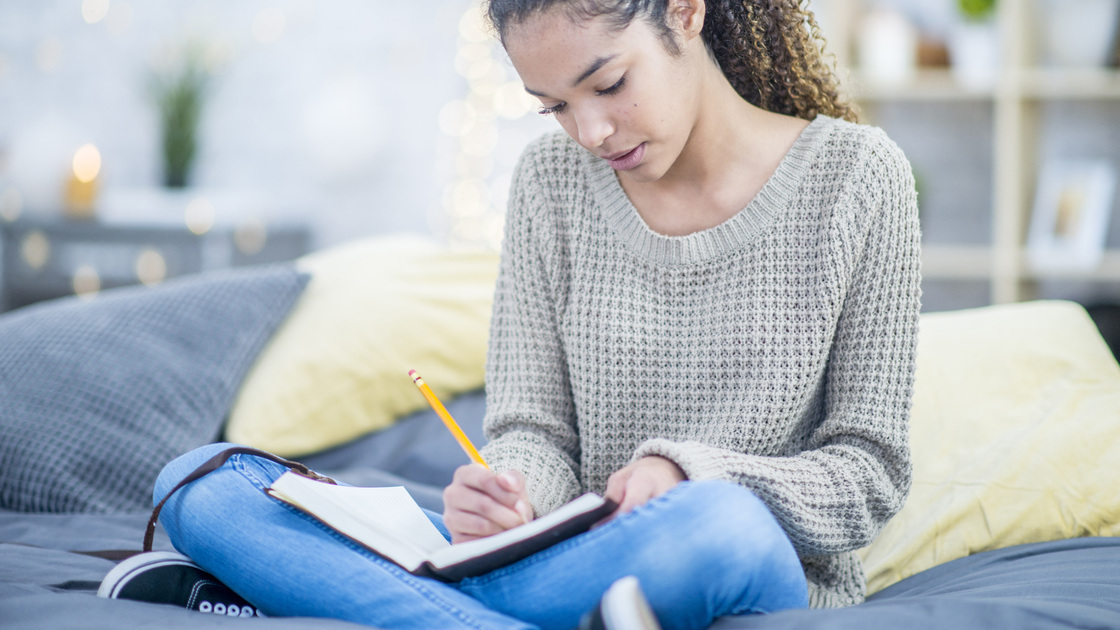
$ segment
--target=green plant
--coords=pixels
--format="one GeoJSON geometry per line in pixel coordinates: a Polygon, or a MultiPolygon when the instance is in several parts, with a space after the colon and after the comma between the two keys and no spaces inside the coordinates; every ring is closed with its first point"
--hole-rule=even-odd
{"type": "Polygon", "coordinates": [[[994,14],[996,4],[996,0],[958,0],[957,4],[960,11],[967,19],[974,21],[979,21],[986,20],[994,14]]]}
{"type": "Polygon", "coordinates": [[[209,74],[204,65],[200,51],[196,48],[188,48],[182,56],[181,62],[163,71],[153,74],[151,80],[152,95],[159,111],[161,145],[164,185],[173,188],[180,188],[187,185],[196,154],[198,128],[209,81],[209,74]]]}

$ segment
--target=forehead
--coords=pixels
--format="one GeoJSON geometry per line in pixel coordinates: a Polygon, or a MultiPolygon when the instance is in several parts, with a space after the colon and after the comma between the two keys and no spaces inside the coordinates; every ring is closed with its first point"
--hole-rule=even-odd
{"type": "Polygon", "coordinates": [[[530,15],[521,21],[510,25],[503,35],[503,44],[516,65],[517,58],[527,58],[548,51],[555,53],[564,52],[569,55],[589,45],[602,45],[607,44],[619,35],[619,31],[611,26],[605,17],[579,18],[557,6],[530,15]]]}
{"type": "Polygon", "coordinates": [[[637,19],[620,30],[607,17],[573,18],[570,13],[557,8],[553,8],[531,15],[522,21],[508,27],[503,37],[505,48],[515,68],[527,87],[551,88],[557,82],[570,82],[598,59],[614,57],[645,44],[645,40],[655,36],[643,20],[637,19]]]}

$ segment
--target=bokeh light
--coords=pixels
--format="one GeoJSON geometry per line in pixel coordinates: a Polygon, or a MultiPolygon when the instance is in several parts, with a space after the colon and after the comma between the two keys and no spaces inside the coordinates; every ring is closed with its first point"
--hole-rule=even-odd
{"type": "Polygon", "coordinates": [[[0,197],[0,217],[9,222],[13,222],[18,220],[22,213],[23,205],[23,197],[19,190],[13,187],[6,189],[0,197]]]}
{"type": "Polygon", "coordinates": [[[29,233],[25,236],[21,244],[21,255],[25,263],[31,268],[37,270],[43,268],[49,260],[51,251],[50,243],[46,236],[40,231],[36,230],[29,233]]]}
{"type": "Polygon", "coordinates": [[[85,144],[78,149],[73,157],[72,164],[74,175],[81,183],[88,183],[97,178],[101,168],[101,156],[99,151],[95,145],[91,144],[85,144]]]}
{"type": "Polygon", "coordinates": [[[189,202],[185,208],[184,216],[186,225],[191,232],[197,235],[201,235],[205,234],[211,230],[215,221],[215,211],[212,203],[204,197],[196,197],[189,202]]]}
{"type": "Polygon", "coordinates": [[[72,279],[72,287],[75,294],[84,299],[91,299],[97,295],[101,288],[101,281],[100,276],[96,269],[89,265],[82,265],[75,270],[72,279]]]}
{"type": "Polygon", "coordinates": [[[154,249],[144,249],[137,258],[135,265],[135,270],[137,277],[143,285],[152,286],[160,283],[166,278],[167,272],[167,266],[164,256],[158,251],[154,249]]]}
{"type": "Polygon", "coordinates": [[[471,130],[475,123],[477,116],[474,106],[464,100],[455,100],[444,105],[439,114],[438,121],[439,127],[445,134],[455,137],[463,136],[471,130]]]}
{"type": "Polygon", "coordinates": [[[504,119],[518,119],[538,108],[540,104],[536,98],[526,92],[520,81],[509,81],[498,87],[494,94],[493,101],[495,112],[504,119]]]}
{"type": "Polygon", "coordinates": [[[234,237],[235,245],[242,254],[249,255],[253,255],[259,253],[264,247],[267,241],[267,227],[264,221],[259,219],[253,219],[245,222],[238,226],[234,233],[234,237]]]}
{"type": "Polygon", "coordinates": [[[110,0],[83,0],[81,8],[83,19],[89,24],[95,24],[105,19],[110,9],[110,0]]]}
{"type": "Polygon", "coordinates": [[[473,3],[464,13],[460,19],[458,32],[460,37],[464,40],[471,43],[483,43],[489,41],[490,36],[485,25],[482,13],[477,3],[473,3]]]}

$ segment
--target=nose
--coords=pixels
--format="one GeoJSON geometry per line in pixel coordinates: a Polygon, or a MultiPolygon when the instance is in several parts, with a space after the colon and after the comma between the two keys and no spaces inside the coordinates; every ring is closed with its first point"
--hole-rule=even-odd
{"type": "Polygon", "coordinates": [[[613,125],[608,115],[599,107],[588,107],[576,113],[575,120],[577,127],[579,143],[585,148],[590,150],[600,147],[613,132],[613,125]]]}

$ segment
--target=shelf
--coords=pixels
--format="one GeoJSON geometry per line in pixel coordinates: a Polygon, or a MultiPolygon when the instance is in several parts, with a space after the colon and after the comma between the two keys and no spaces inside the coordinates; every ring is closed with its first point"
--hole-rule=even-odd
{"type": "Polygon", "coordinates": [[[1080,270],[1074,271],[1055,271],[1039,272],[1032,269],[1028,256],[1024,253],[1021,263],[1022,267],[1022,274],[1025,278],[1038,280],[1057,279],[1063,279],[1083,281],[1106,282],[1120,282],[1120,250],[1113,249],[1105,252],[1100,263],[1097,268],[1089,271],[1080,270]]]}
{"type": "Polygon", "coordinates": [[[1098,69],[1090,68],[1072,69],[1036,68],[1023,71],[1020,85],[1023,96],[1035,99],[1070,100],[1120,99],[1120,71],[1102,68],[1098,69]]]}
{"type": "Polygon", "coordinates": [[[977,280],[990,281],[992,264],[992,248],[986,245],[922,245],[922,277],[928,279],[977,280]]]}
{"type": "MultiPolygon", "coordinates": [[[[992,279],[992,267],[993,249],[986,245],[951,245],[933,244],[922,246],[922,276],[927,279],[942,280],[972,280],[987,281],[992,279]]],[[[1021,254],[1019,276],[1026,280],[1068,279],[1095,282],[1120,282],[1120,249],[1112,249],[1105,252],[1099,265],[1094,270],[1049,271],[1041,272],[1033,270],[1027,252],[1021,254]]]]}
{"type": "Polygon", "coordinates": [[[855,99],[866,102],[883,101],[920,101],[943,102],[947,101],[976,102],[991,101],[994,97],[994,89],[978,90],[964,88],[952,75],[950,69],[920,69],[911,80],[900,82],[885,82],[868,79],[866,75],[856,70],[852,70],[849,86],[855,99]]]}
{"type": "Polygon", "coordinates": [[[867,102],[893,101],[968,102],[980,102],[991,101],[1006,93],[1012,98],[1020,97],[1039,100],[1120,100],[1120,71],[1102,68],[1061,69],[1051,68],[1031,68],[1023,71],[1017,80],[1004,77],[998,85],[986,90],[976,90],[961,86],[947,69],[924,69],[919,71],[912,80],[901,82],[882,82],[870,80],[860,71],[852,71],[849,87],[857,100],[867,102]]]}

